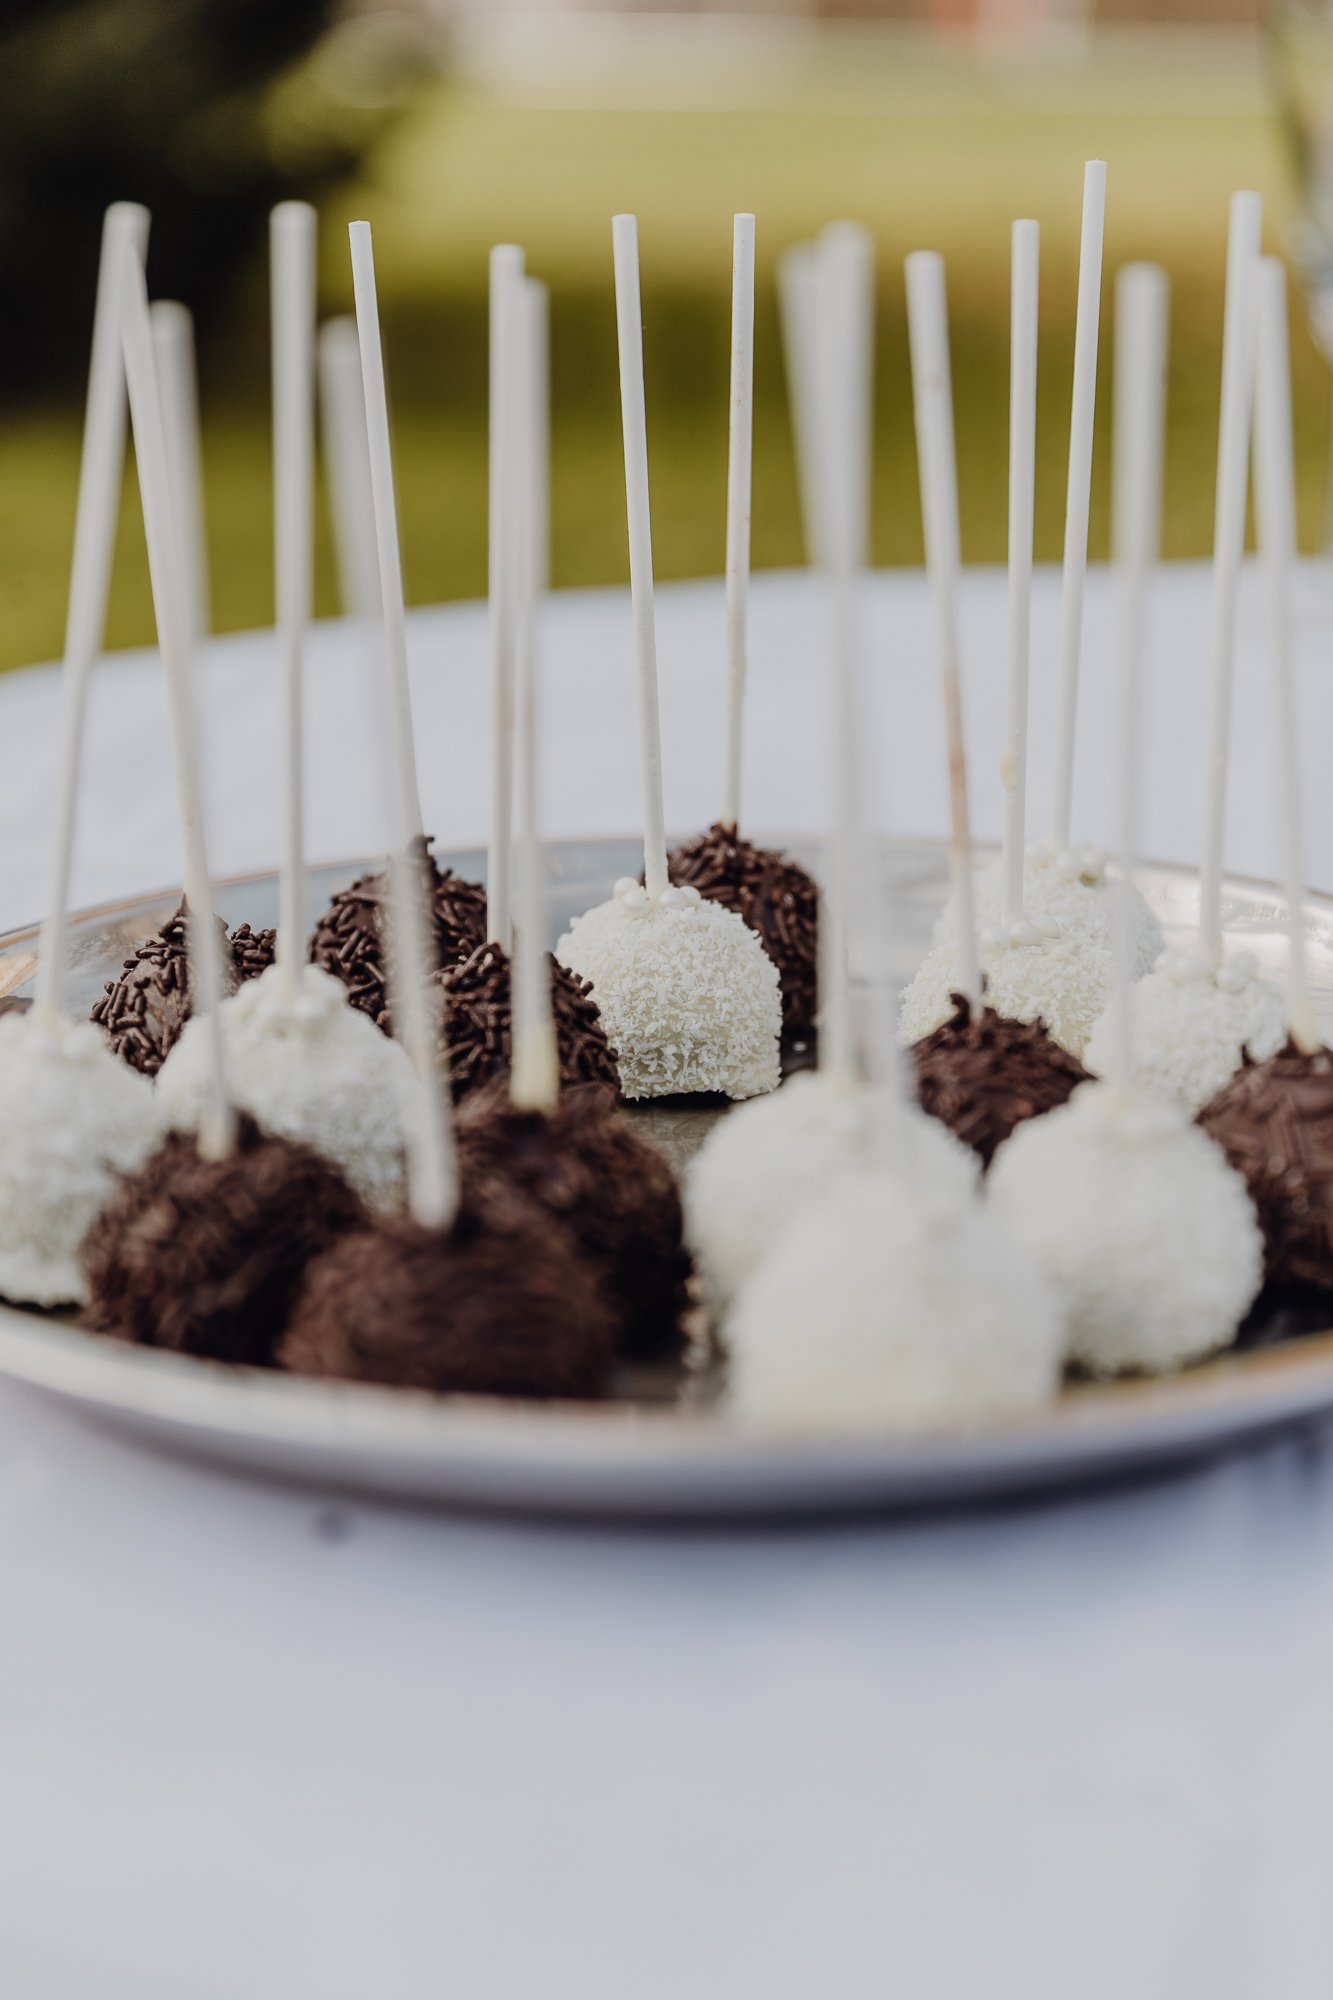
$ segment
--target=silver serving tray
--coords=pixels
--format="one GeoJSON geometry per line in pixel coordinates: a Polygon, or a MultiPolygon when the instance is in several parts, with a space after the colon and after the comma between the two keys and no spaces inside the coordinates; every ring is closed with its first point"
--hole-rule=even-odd
{"type": "MultiPolygon", "coordinates": [[[[167,1355],[91,1336],[67,1319],[0,1304],[0,1373],[154,1446],[288,1480],[415,1501],[621,1516],[756,1517],[912,1507],[1048,1489],[1171,1466],[1333,1410],[1333,1328],[1284,1337],[1283,1327],[1260,1328],[1257,1342],[1169,1379],[1069,1385],[1055,1403],[1018,1423],[883,1442],[827,1437],[766,1439],[741,1431],[727,1419],[720,1369],[699,1353],[682,1369],[625,1380],[615,1401],[594,1405],[518,1403],[316,1382],[167,1355]]],[[[896,843],[879,857],[896,950],[895,983],[905,982],[922,953],[945,889],[946,857],[937,843],[896,843]]],[[[83,913],[73,924],[69,1004],[85,1012],[131,948],[175,906],[174,890],[83,913]]],[[[634,842],[589,841],[555,845],[547,858],[551,937],[640,863],[634,842]]],[[[1226,890],[1227,935],[1280,977],[1285,963],[1280,896],[1271,885],[1229,880],[1226,890]]],[[[643,1128],[681,1165],[725,1109],[699,1100],[636,1109],[643,1128]]],[[[1193,930],[1198,878],[1182,869],[1147,867],[1141,881],[1171,940],[1193,930]]],[[[1333,901],[1312,898],[1306,910],[1312,976],[1326,1031],[1333,1017],[1333,901]]],[[[276,917],[276,880],[266,874],[220,884],[218,905],[229,923],[269,924],[276,917]]],[[[0,937],[0,1007],[24,1004],[37,962],[36,928],[0,937]]],[[[311,871],[311,920],[333,891],[367,863],[311,871]]],[[[470,852],[443,856],[465,875],[484,876],[483,856],[470,852]]],[[[883,1000],[861,985],[861,1005],[883,1000]]]]}

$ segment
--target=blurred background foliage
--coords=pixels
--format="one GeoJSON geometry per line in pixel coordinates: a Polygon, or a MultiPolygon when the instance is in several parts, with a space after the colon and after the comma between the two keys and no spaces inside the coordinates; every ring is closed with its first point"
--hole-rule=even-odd
{"type": "MultiPolygon", "coordinates": [[[[272,619],[264,218],[271,201],[296,192],[321,202],[323,308],[349,309],[346,221],[364,213],[375,225],[410,593],[418,603],[485,590],[485,270],[490,243],[516,239],[553,290],[555,582],[614,584],[626,574],[608,217],[630,207],[641,217],[656,554],[661,577],[716,573],[723,551],[730,216],[755,209],[760,243],[754,553],[760,567],[802,558],[773,289],[777,253],[835,215],[865,220],[881,252],[875,560],[919,561],[901,258],[923,244],[949,258],[965,554],[973,562],[1004,559],[1008,224],[1030,214],[1043,223],[1038,543],[1043,558],[1060,552],[1082,161],[1109,159],[1108,267],[1132,255],[1159,258],[1174,277],[1167,553],[1203,555],[1210,544],[1227,197],[1239,185],[1265,192],[1270,247],[1282,247],[1293,202],[1253,31],[1101,29],[991,41],[937,24],[583,17],[556,33],[557,4],[516,23],[501,5],[461,23],[425,9],[347,7],[332,0],[7,0],[0,17],[0,264],[8,303],[0,326],[0,667],[55,655],[61,642],[98,229],[106,201],[134,196],[153,208],[150,284],[199,314],[207,505],[215,622],[222,630],[272,619]]],[[[1319,531],[1327,373],[1302,332],[1296,364],[1305,540],[1319,531]]],[[[132,492],[123,513],[109,640],[132,644],[152,634],[141,532],[132,492]]],[[[326,521],[320,519],[318,608],[337,609],[326,521]]],[[[1104,552],[1108,466],[1103,423],[1092,540],[1104,552]]]]}

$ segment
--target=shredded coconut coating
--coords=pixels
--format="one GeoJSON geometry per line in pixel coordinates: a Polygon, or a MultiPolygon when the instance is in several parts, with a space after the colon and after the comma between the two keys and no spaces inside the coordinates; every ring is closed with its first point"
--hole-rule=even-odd
{"type": "Polygon", "coordinates": [[[1017,1130],[997,1156],[988,1181],[988,1201],[995,1218],[1034,1257],[1064,1307],[1069,1329],[1068,1357],[1098,1375],[1175,1370],[1230,1343],[1262,1280],[1262,1237],[1244,1183],[1215,1144],[1174,1105],[1142,1093],[1125,1096],[1109,1085],[1090,1082],[1075,1092],[1066,1105],[1017,1130]]]}
{"type": "MultiPolygon", "coordinates": [[[[1033,931],[1031,940],[1017,943],[982,938],[979,950],[987,1004],[1003,1017],[1026,1023],[1040,1020],[1055,1041],[1081,1060],[1094,1024],[1106,1005],[1112,974],[1113,957],[1106,942],[1062,934],[1051,938],[1033,931]]],[[[899,1026],[899,1040],[909,1047],[953,1016],[955,1008],[952,996],[961,986],[958,957],[952,942],[934,945],[903,995],[899,1026]]]]}
{"type": "Polygon", "coordinates": [[[39,1028],[30,1013],[0,1016],[0,1294],[9,1299],[46,1307],[87,1302],[87,1288],[79,1257],[83,1238],[115,1191],[121,1173],[134,1170],[161,1141],[162,1126],[151,1083],[113,1055],[98,1027],[60,1017],[50,1031],[39,1028]]]}
{"type": "MultiPolygon", "coordinates": [[[[266,1132],[306,1144],[341,1169],[349,1184],[370,1203],[382,1209],[396,1206],[403,1188],[405,1118],[413,1086],[413,1071],[405,1052],[350,1003],[343,983],[312,965],[303,966],[296,1005],[284,1001],[281,968],[276,965],[221,1004],[227,1085],[235,1105],[251,1114],[266,1132]]],[[[166,1121],[175,1129],[196,1130],[210,1086],[206,1022],[191,1020],[160,1072],[157,1088],[166,1121]]]]}
{"type": "MultiPolygon", "coordinates": [[[[1051,924],[1067,937],[1113,948],[1120,897],[1120,875],[1098,850],[1083,847],[1056,854],[1046,841],[1029,846],[1025,855],[1024,914],[1038,925],[1051,924]]],[[[1160,922],[1136,884],[1131,893],[1136,978],[1152,970],[1165,945],[1160,922]]],[[[1002,905],[1002,865],[999,859],[988,862],[975,876],[975,918],[979,929],[1000,925],[1002,905]]],[[[952,896],[936,924],[934,942],[949,944],[956,937],[956,917],[952,896]]]]}
{"type": "MultiPolygon", "coordinates": [[[[1286,1042],[1286,1008],[1280,988],[1260,975],[1252,955],[1240,952],[1214,974],[1193,954],[1173,954],[1163,959],[1156,971],[1135,985],[1132,1000],[1133,1079],[1136,1086],[1177,1103],[1189,1116],[1197,1113],[1236,1072],[1246,1047],[1257,1062],[1268,1059],[1286,1042]]],[[[1108,1075],[1117,1058],[1117,1007],[1113,999],[1095,1024],[1086,1048],[1086,1067],[1096,1075],[1108,1075]]]]}
{"type": "MultiPolygon", "coordinates": [[[[798,1215],[820,1200],[839,1176],[870,1164],[877,1126],[875,1096],[870,1090],[816,1071],[791,1077],[778,1092],[738,1109],[719,1122],[689,1166],[684,1185],[686,1232],[715,1311],[725,1312],[772,1242],[798,1215]]],[[[965,1205],[976,1188],[979,1166],[976,1155],[936,1120],[905,1104],[898,1108],[906,1177],[914,1183],[928,1181],[943,1199],[965,1205]]]]}
{"type": "Polygon", "coordinates": [[[855,1434],[902,1434],[938,1427],[964,1427],[1041,1404],[1056,1394],[1064,1332],[1058,1307],[1029,1257],[1005,1237],[980,1203],[939,1202],[894,1172],[878,1169],[844,1178],[824,1200],[800,1216],[742,1290],[729,1326],[731,1407],[742,1421],[768,1431],[855,1434]]]}
{"type": "Polygon", "coordinates": [[[702,1091],[744,1100],[774,1090],[780,1079],[779,1047],[782,1019],[778,972],[755,934],[740,917],[688,887],[669,887],[654,904],[641,886],[627,878],[617,883],[612,898],[576,919],[555,948],[558,961],[591,983],[608,1039],[617,1052],[623,1094],[627,1100],[702,1091]]]}

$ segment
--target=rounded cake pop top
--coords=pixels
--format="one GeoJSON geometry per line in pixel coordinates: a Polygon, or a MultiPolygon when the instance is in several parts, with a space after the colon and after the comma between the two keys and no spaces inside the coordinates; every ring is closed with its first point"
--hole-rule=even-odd
{"type": "MultiPolygon", "coordinates": [[[[685,1183],[687,1239],[696,1253],[711,1303],[725,1312],[772,1244],[841,1177],[870,1163],[881,1110],[876,1091],[820,1070],[794,1075],[775,1093],[731,1113],[716,1125],[688,1168],[685,1183]]],[[[905,1177],[926,1186],[943,1201],[967,1202],[978,1181],[976,1161],[943,1127],[905,1106],[898,1113],[896,1134],[906,1161],[905,1177]]]]}
{"type": "Polygon", "coordinates": [[[88,1324],[95,1330],[140,1344],[237,1364],[270,1365],[306,1267],[337,1235],[364,1222],[363,1206],[339,1172],[311,1148],[265,1134],[247,1113],[237,1117],[234,1148],[223,1159],[202,1158],[194,1135],[174,1132],[121,1182],[85,1241],[83,1258],[88,1287],[88,1324]]]}
{"type": "Polygon", "coordinates": [[[609,1040],[616,1050],[622,1089],[627,1100],[701,1091],[743,1100],[773,1090],[778,1085],[781,1008],[777,970],[754,933],[739,916],[688,887],[669,886],[655,899],[633,878],[621,878],[611,898],[575,920],[556,948],[559,961],[590,983],[609,1040]]]}
{"type": "MultiPolygon", "coordinates": [[[[191,1012],[187,950],[188,917],[183,903],[157,933],[136,947],[134,955],[125,961],[120,979],[106,984],[104,995],[93,1007],[90,1019],[104,1030],[113,1053],[147,1077],[155,1077],[183,1030],[191,1012]]],[[[229,934],[220,918],[217,923],[221,943],[225,990],[230,993],[271,966],[275,960],[276,932],[270,928],[255,932],[247,922],[229,934]]]]}
{"type": "MultiPolygon", "coordinates": [[[[1056,850],[1045,840],[1028,845],[1025,856],[1024,913],[1037,926],[1053,926],[1057,934],[1077,941],[1109,948],[1114,936],[1120,890],[1119,874],[1100,849],[1087,845],[1056,850]]],[[[1159,921],[1136,884],[1131,892],[1135,977],[1142,977],[1153,968],[1165,945],[1159,921]]],[[[977,872],[974,889],[976,921],[986,929],[1000,926],[1003,895],[1003,864],[998,858],[977,872]]],[[[957,920],[951,897],[935,926],[935,943],[949,943],[956,934],[957,920]]]]}
{"type": "Polygon", "coordinates": [[[118,1175],[135,1169],[161,1138],[163,1124],[150,1083],[112,1055],[98,1029],[58,1015],[42,1026],[31,1013],[0,1016],[0,1297],[45,1307],[83,1302],[88,1294],[79,1255],[84,1237],[114,1194],[118,1175]]]}
{"type": "MultiPolygon", "coordinates": [[[[412,1065],[401,1047],[379,1032],[351,1005],[343,984],[312,966],[303,966],[296,1003],[287,1002],[279,966],[275,966],[221,1004],[227,1086],[237,1108],[251,1112],[264,1131],[309,1145],[340,1169],[356,1192],[376,1207],[388,1207],[397,1202],[403,1186],[405,1109],[413,1089],[412,1065]]],[[[167,1122],[176,1129],[195,1129],[207,1101],[211,1072],[206,1020],[191,1021],[161,1071],[157,1090],[167,1122]]]]}
{"type": "Polygon", "coordinates": [[[1199,1126],[1218,1144],[1248,1189],[1264,1237],[1265,1277],[1271,1284],[1333,1290],[1333,1052],[1324,1046],[1307,1053],[1289,1039],[1279,1051],[1260,1064],[1246,1057],[1238,1070],[1199,1115],[1199,1126]]]}
{"type": "MultiPolygon", "coordinates": [[[[1198,1112],[1235,1072],[1246,1049],[1257,1062],[1275,1054],[1287,1037],[1285,1005],[1280,988],[1259,974],[1257,961],[1249,952],[1237,952],[1214,973],[1195,953],[1175,952],[1164,957],[1151,975],[1134,985],[1132,1000],[1133,1081],[1142,1089],[1177,1102],[1190,1116],[1198,1112]]],[[[1094,1025],[1085,1050],[1086,1065],[1096,1076],[1108,1073],[1117,1061],[1117,1015],[1113,1001],[1094,1025]]]]}
{"type": "MultiPolygon", "coordinates": [[[[346,985],[351,1004],[388,1034],[392,1026],[388,999],[389,959],[387,929],[390,895],[388,874],[379,872],[362,877],[336,894],[314,928],[310,941],[309,960],[346,985]]],[[[424,890],[430,906],[436,967],[449,967],[472,951],[486,936],[486,891],[438,865],[424,838],[412,842],[420,857],[424,890]]]]}
{"type": "Polygon", "coordinates": [[[518,1190],[571,1230],[580,1249],[603,1276],[605,1293],[618,1312],[620,1352],[634,1357],[660,1355],[680,1346],[691,1262],[684,1246],[680,1195],[668,1161],[617,1109],[614,1092],[602,1085],[566,1088],[548,1111],[515,1106],[504,1083],[496,1081],[471,1096],[458,1119],[456,1137],[464,1198],[485,1204],[506,1190],[518,1190]]]}
{"type": "MultiPolygon", "coordinates": [[[[497,943],[482,943],[455,965],[434,974],[433,983],[453,1099],[459,1103],[494,1077],[508,1077],[512,1060],[513,1032],[510,958],[497,943]]],[[[589,985],[548,954],[550,993],[561,1085],[604,1084],[618,1097],[620,1089],[616,1052],[611,1046],[589,985]]]]}
{"type": "MultiPolygon", "coordinates": [[[[987,1002],[992,1011],[1018,1022],[1041,1022],[1055,1042],[1080,1059],[1096,1021],[1106,1005],[1112,974],[1110,943],[1065,934],[1050,920],[1026,917],[1005,931],[995,926],[983,930],[978,941],[987,1002]]],[[[898,1038],[906,1045],[914,1044],[954,1017],[954,994],[966,987],[955,944],[946,941],[932,947],[903,996],[898,1038]]]]}
{"type": "Polygon", "coordinates": [[[953,1016],[911,1047],[918,1097],[924,1111],[947,1127],[989,1166],[997,1150],[1020,1123],[1039,1117],[1067,1100],[1076,1087],[1090,1079],[1084,1067],[1049,1035],[1040,1021],[1020,1022],[1002,1017],[986,1005],[975,1015],[966,997],[955,992],[953,1016]]]}
{"type": "Polygon", "coordinates": [[[757,846],[719,822],[674,851],[667,860],[671,882],[697,889],[702,896],[732,911],[757,932],[766,951],[779,970],[784,1032],[791,1037],[809,1037],[815,1028],[817,1009],[818,926],[818,888],[809,873],[778,850],[757,846]]]}
{"type": "Polygon", "coordinates": [[[871,1434],[907,1433],[938,1426],[962,1426],[1027,1409],[1049,1400],[1059,1383],[1063,1330],[1057,1305],[1028,1257],[1004,1236],[978,1202],[934,1198],[906,1173],[880,1168],[847,1177],[786,1230],[740,1292],[727,1332],[730,1355],[729,1402],[739,1419],[766,1430],[871,1434]]]}
{"type": "Polygon", "coordinates": [[[998,1154],[988,1180],[988,1206],[1004,1229],[1034,1257],[1064,1309],[1069,1327],[1069,1357],[1096,1375],[1174,1370],[1230,1344],[1259,1287],[1262,1262],[1260,1233],[1243,1183],[1214,1144],[1171,1103],[1097,1082],[1080,1087],[1064,1105],[1019,1128],[998,1154]]]}
{"type": "Polygon", "coordinates": [[[448,1229],[427,1229],[405,1215],[390,1216],[343,1238],[312,1265],[279,1351],[280,1364],[297,1373],[446,1393],[588,1399],[604,1395],[616,1348],[617,1316],[604,1296],[600,1271],[580,1254],[570,1233],[537,1204],[512,1196],[480,1206],[466,1202],[448,1229]]]}

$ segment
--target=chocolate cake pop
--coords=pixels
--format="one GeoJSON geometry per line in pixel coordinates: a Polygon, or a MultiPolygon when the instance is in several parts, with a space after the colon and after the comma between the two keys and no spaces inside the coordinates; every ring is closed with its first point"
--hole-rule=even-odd
{"type": "Polygon", "coordinates": [[[1272,1284],[1333,1291],[1333,1054],[1324,1046],[1307,1053],[1289,1039],[1281,1050],[1261,1064],[1248,1058],[1199,1115],[1199,1125],[1218,1145],[1247,1188],[1264,1238],[1264,1276],[1272,1284]]]}
{"type": "MultiPolygon", "coordinates": [[[[90,1019],[104,1030],[113,1052],[150,1079],[156,1076],[190,1017],[187,946],[187,914],[183,903],[157,933],[136,947],[133,956],[125,961],[119,980],[107,983],[103,996],[93,1007],[90,1019]]],[[[255,932],[247,922],[229,934],[220,918],[217,922],[227,994],[265,970],[275,961],[276,930],[265,929],[255,932]]]]}
{"type": "Polygon", "coordinates": [[[544,1210],[511,1196],[500,1205],[464,1206],[447,1229],[427,1228],[406,1216],[387,1217],[371,1228],[344,1237],[311,1267],[278,1352],[279,1364],[295,1373],[449,1393],[546,1398],[594,1399],[605,1394],[617,1343],[617,1319],[597,1272],[579,1253],[570,1234],[544,1210]]]}
{"type": "MultiPolygon", "coordinates": [[[[497,943],[482,943],[452,968],[433,974],[432,985],[439,1014],[441,1040],[454,1099],[458,1103],[493,1077],[508,1075],[512,1059],[513,1033],[510,959],[497,943]]],[[[592,1084],[607,1086],[616,1099],[620,1090],[616,1053],[609,1042],[590,986],[548,954],[542,955],[547,968],[561,1086],[592,1084]]]]}
{"type": "Polygon", "coordinates": [[[810,874],[779,851],[757,846],[719,821],[668,856],[668,873],[672,884],[697,890],[702,896],[736,913],[758,936],[778,970],[785,1036],[808,1039],[815,1027],[818,948],[818,890],[810,874]]]}
{"type": "Polygon", "coordinates": [[[976,1016],[964,994],[954,994],[955,1010],[951,1018],[912,1046],[910,1057],[915,1070],[917,1093],[923,1110],[949,1127],[989,1167],[995,1153],[1020,1123],[1040,1116],[1066,1101],[1076,1087],[1089,1079],[1081,1064],[1049,1036],[1041,1022],[1022,1023],[1002,1017],[986,1006],[976,1016]]]}
{"type": "Polygon", "coordinates": [[[95,1330],[144,1345],[231,1363],[269,1366],[308,1263],[341,1234],[365,1223],[363,1207],[339,1172],[308,1147],[267,1135],[244,1113],[236,1120],[234,1149],[221,1159],[203,1157],[194,1134],[172,1133],[137,1169],[124,1177],[85,1240],[82,1257],[88,1295],[87,1324],[95,1330]]]}
{"type": "Polygon", "coordinates": [[[488,1202],[504,1188],[518,1189],[569,1230],[589,1262],[602,1276],[603,1294],[619,1319],[618,1351],[633,1357],[658,1355],[679,1346],[690,1260],[684,1248],[681,1199],[667,1161],[617,1109],[614,1094],[604,1086],[565,1087],[549,1111],[513,1104],[506,1083],[495,1081],[473,1095],[460,1113],[456,1134],[464,1201],[488,1202]]]}
{"type": "MultiPolygon", "coordinates": [[[[389,952],[386,925],[390,891],[387,873],[377,872],[362,877],[336,893],[312,932],[309,950],[310,961],[345,984],[351,1004],[387,1033],[391,1030],[388,995],[389,952]]],[[[439,866],[423,836],[413,842],[430,911],[435,965],[446,969],[471,952],[486,936],[486,898],[484,889],[439,866]]]]}

